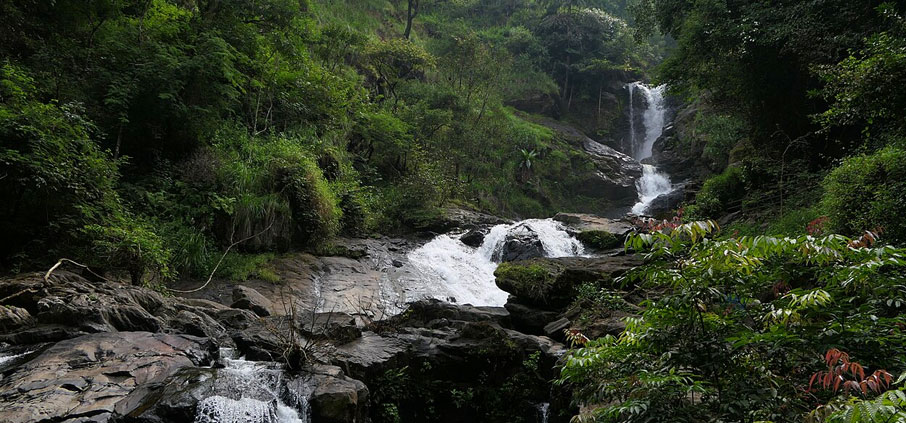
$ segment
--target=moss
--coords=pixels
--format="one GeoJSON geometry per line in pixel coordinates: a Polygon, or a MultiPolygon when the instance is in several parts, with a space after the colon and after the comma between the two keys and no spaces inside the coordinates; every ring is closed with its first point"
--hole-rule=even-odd
{"type": "Polygon", "coordinates": [[[591,230],[587,231],[583,231],[576,236],[586,247],[602,250],[616,248],[622,246],[623,241],[615,235],[609,232],[597,230],[591,230]]]}
{"type": "Polygon", "coordinates": [[[515,295],[529,299],[535,302],[543,303],[548,300],[548,295],[552,290],[552,286],[556,281],[556,275],[560,272],[558,268],[547,262],[514,262],[510,263],[503,263],[495,270],[496,283],[502,289],[515,295]]]}

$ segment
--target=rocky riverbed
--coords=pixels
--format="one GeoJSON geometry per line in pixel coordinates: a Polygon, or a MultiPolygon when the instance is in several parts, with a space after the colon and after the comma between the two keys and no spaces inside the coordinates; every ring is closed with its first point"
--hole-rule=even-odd
{"type": "MultiPolygon", "coordinates": [[[[589,254],[585,257],[544,258],[538,255],[497,268],[496,286],[511,295],[504,307],[482,307],[423,298],[425,293],[401,281],[419,276],[408,263],[408,255],[420,242],[412,240],[353,239],[340,241],[347,257],[320,257],[301,253],[284,256],[273,263],[281,282],[250,281],[242,284],[216,281],[204,290],[181,298],[142,287],[92,279],[71,271],[57,270],[46,279],[42,273],[26,274],[0,281],[0,422],[358,422],[399,418],[405,421],[539,421],[541,409],[554,421],[567,421],[573,414],[568,393],[552,385],[558,359],[565,353],[564,330],[587,330],[594,334],[619,333],[623,311],[601,321],[584,322],[570,305],[577,286],[586,282],[605,284],[640,262],[615,251],[589,254]],[[535,281],[519,273],[526,268],[543,269],[543,277],[535,281]]],[[[625,223],[576,215],[561,215],[570,232],[621,235],[630,229],[625,223]]],[[[472,229],[488,228],[491,223],[473,224],[472,229]]]]}

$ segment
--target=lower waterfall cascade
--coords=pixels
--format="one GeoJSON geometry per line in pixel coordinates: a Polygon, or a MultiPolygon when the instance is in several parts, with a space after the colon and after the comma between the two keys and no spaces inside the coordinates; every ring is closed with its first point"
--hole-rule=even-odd
{"type": "Polygon", "coordinates": [[[413,268],[419,271],[429,289],[427,296],[459,303],[486,306],[502,306],[507,300],[508,294],[496,287],[494,273],[498,265],[494,256],[503,247],[508,233],[521,230],[535,232],[543,246],[546,257],[559,257],[580,256],[586,253],[580,242],[568,233],[563,225],[551,219],[530,219],[510,224],[497,225],[491,228],[478,248],[473,248],[465,245],[459,239],[461,235],[442,234],[409,254],[408,259],[413,268]]]}

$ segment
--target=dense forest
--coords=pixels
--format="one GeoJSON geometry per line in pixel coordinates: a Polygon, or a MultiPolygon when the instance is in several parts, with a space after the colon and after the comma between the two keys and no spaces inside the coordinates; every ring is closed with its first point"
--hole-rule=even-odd
{"type": "MultiPolygon", "coordinates": [[[[170,289],[204,282],[262,280],[280,284],[271,262],[296,251],[319,256],[350,255],[348,239],[422,238],[449,231],[445,215],[453,208],[510,219],[547,218],[561,211],[612,216],[628,211],[638,193],[617,192],[624,165],[588,155],[588,141],[623,152],[633,130],[633,81],[666,86],[672,119],[656,143],[652,162],[683,182],[677,204],[652,216],[631,216],[632,232],[583,241],[602,250],[621,244],[621,252],[644,261],[621,275],[574,286],[565,305],[587,322],[625,312],[620,333],[593,335],[582,326],[565,331],[566,351],[549,380],[570,397],[552,421],[639,422],[889,422],[906,420],[906,184],[906,1],[858,0],[9,0],[0,2],[0,210],[0,273],[5,276],[43,271],[64,257],[98,278],[125,281],[172,296],[170,289]]],[[[428,411],[411,411],[417,395],[391,391],[384,373],[385,391],[370,384],[374,421],[446,421],[428,411]]],[[[556,279],[543,264],[514,262],[498,267],[496,277],[546,290],[556,279]]],[[[492,421],[529,421],[511,414],[505,399],[481,402],[476,393],[473,412],[492,421]]]]}

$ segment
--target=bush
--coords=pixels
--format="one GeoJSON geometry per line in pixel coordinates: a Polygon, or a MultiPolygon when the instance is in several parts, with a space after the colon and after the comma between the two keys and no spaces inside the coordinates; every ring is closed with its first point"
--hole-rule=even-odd
{"type": "Polygon", "coordinates": [[[598,231],[595,230],[591,231],[584,231],[578,234],[577,239],[582,242],[586,246],[600,250],[604,250],[618,247],[623,244],[622,240],[613,234],[605,231],[598,231]]]}
{"type": "Polygon", "coordinates": [[[123,210],[115,189],[118,179],[118,163],[98,147],[91,138],[94,126],[82,116],[82,111],[78,106],[39,102],[32,78],[19,68],[6,64],[0,67],[0,186],[0,196],[4,203],[0,210],[0,229],[5,237],[0,252],[0,258],[4,261],[17,254],[26,254],[35,259],[46,258],[50,255],[71,253],[73,248],[87,245],[80,228],[123,210]],[[58,248],[65,251],[53,251],[58,248]]]}
{"type": "Polygon", "coordinates": [[[832,231],[850,235],[857,235],[866,230],[882,229],[884,237],[891,242],[900,244],[906,241],[906,222],[903,218],[906,207],[906,149],[898,147],[888,147],[872,154],[864,154],[847,159],[826,177],[824,183],[825,192],[821,205],[829,219],[827,228],[832,231]]]}
{"type": "Polygon", "coordinates": [[[305,148],[305,138],[299,137],[250,137],[241,131],[220,133],[216,148],[221,157],[218,179],[231,206],[226,208],[229,222],[221,225],[220,238],[230,242],[262,234],[245,245],[246,250],[288,249],[290,243],[304,247],[315,246],[338,234],[342,214],[337,197],[318,166],[314,155],[305,148]]]}
{"type": "Polygon", "coordinates": [[[712,177],[706,181],[699,192],[696,197],[695,204],[686,209],[687,214],[693,217],[700,218],[715,218],[720,216],[726,212],[734,202],[742,199],[745,193],[745,186],[742,169],[734,166],[728,168],[722,173],[712,177]]]}
{"type": "Polygon", "coordinates": [[[144,281],[144,277],[148,271],[164,279],[170,279],[173,275],[169,266],[171,251],[165,247],[160,237],[153,232],[150,224],[136,216],[118,215],[100,224],[90,224],[85,226],[83,231],[91,241],[92,258],[89,263],[100,268],[126,269],[129,274],[134,285],[139,285],[144,281]]]}
{"type": "Polygon", "coordinates": [[[320,244],[335,236],[339,230],[341,213],[337,200],[316,164],[310,158],[301,160],[298,164],[289,168],[283,168],[278,171],[280,184],[284,186],[284,194],[288,200],[293,223],[293,241],[298,245],[320,244]]]}

